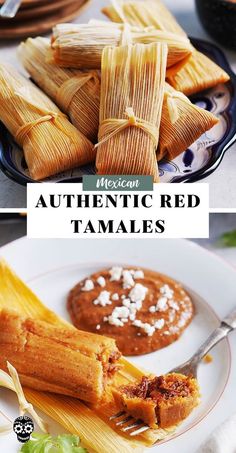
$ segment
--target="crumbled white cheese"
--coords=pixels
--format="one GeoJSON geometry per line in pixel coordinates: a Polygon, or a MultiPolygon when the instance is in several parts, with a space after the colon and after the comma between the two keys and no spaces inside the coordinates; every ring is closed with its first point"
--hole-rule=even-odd
{"type": "Polygon", "coordinates": [[[175,310],[171,309],[169,312],[169,321],[172,323],[174,321],[176,314],[175,310]]]}
{"type": "Polygon", "coordinates": [[[91,279],[87,279],[84,284],[84,286],[80,289],[83,291],[92,291],[90,290],[94,289],[94,284],[92,280],[91,279]]]}
{"type": "Polygon", "coordinates": [[[191,312],[187,311],[189,312],[183,312],[181,315],[180,319],[178,323],[178,327],[182,327],[185,326],[186,322],[191,316],[191,312]]]}
{"type": "Polygon", "coordinates": [[[166,311],[168,307],[167,304],[167,299],[168,301],[167,297],[162,297],[158,299],[156,306],[156,310],[159,311],[166,311]]]}
{"type": "Polygon", "coordinates": [[[158,330],[162,329],[165,323],[164,319],[162,318],[158,320],[157,320],[154,325],[156,330],[157,328],[158,330]]]}
{"type": "Polygon", "coordinates": [[[124,270],[122,274],[123,278],[123,287],[124,289],[128,289],[133,287],[135,283],[131,273],[129,270],[124,270]]]}
{"type": "Polygon", "coordinates": [[[169,334],[170,336],[170,332],[168,331],[164,331],[163,334],[168,336],[169,334]]]}
{"type": "Polygon", "coordinates": [[[94,305],[100,305],[104,307],[107,305],[111,305],[112,303],[112,301],[110,299],[110,292],[106,291],[101,291],[101,292],[97,298],[93,302],[94,305]]]}
{"type": "Polygon", "coordinates": [[[136,316],[135,314],[130,314],[129,319],[132,321],[134,321],[136,316]]]}
{"type": "Polygon", "coordinates": [[[106,285],[106,281],[104,277],[100,276],[97,278],[97,282],[101,287],[105,287],[106,285]]]}
{"type": "Polygon", "coordinates": [[[176,326],[170,326],[169,330],[171,334],[172,332],[174,334],[179,332],[179,328],[176,326]]]}
{"type": "Polygon", "coordinates": [[[169,306],[176,311],[179,311],[179,306],[174,300],[170,300],[169,302],[169,306]]]}
{"type": "Polygon", "coordinates": [[[121,298],[123,301],[126,297],[126,295],[122,295],[121,298]]]}
{"type": "Polygon", "coordinates": [[[160,293],[165,297],[168,299],[172,299],[173,297],[174,291],[170,288],[168,284],[164,284],[160,289],[160,293]]]}
{"type": "Polygon", "coordinates": [[[102,325],[98,324],[96,326],[96,330],[100,330],[101,326],[102,325]]]}
{"type": "Polygon", "coordinates": [[[110,281],[119,281],[121,279],[123,268],[118,266],[115,266],[111,268],[109,272],[111,276],[110,279],[110,281]]]}
{"type": "Polygon", "coordinates": [[[132,324],[133,326],[138,327],[142,327],[142,322],[143,321],[139,320],[136,319],[132,324]]]}
{"type": "Polygon", "coordinates": [[[124,307],[125,306],[129,308],[131,304],[131,302],[129,298],[125,298],[127,299],[123,299],[122,303],[124,307]]]}
{"type": "Polygon", "coordinates": [[[153,335],[155,331],[155,327],[151,325],[148,323],[144,323],[143,327],[142,325],[144,331],[148,336],[152,336],[153,335]]]}
{"type": "Polygon", "coordinates": [[[112,300],[117,301],[119,300],[119,296],[118,293],[114,293],[111,298],[112,300]]]}
{"type": "Polygon", "coordinates": [[[148,288],[139,283],[136,283],[134,287],[131,291],[130,290],[129,296],[132,302],[136,302],[134,303],[140,302],[142,303],[145,298],[148,291],[148,288]]]}
{"type": "Polygon", "coordinates": [[[127,307],[121,306],[123,307],[117,307],[113,310],[112,314],[108,317],[108,320],[109,324],[121,327],[124,326],[124,322],[127,322],[126,319],[128,320],[129,314],[129,310],[127,307]],[[122,320],[125,319],[125,321],[122,320]]]}
{"type": "Polygon", "coordinates": [[[133,272],[133,278],[136,279],[143,279],[144,277],[144,272],[141,270],[137,270],[133,272]]]}
{"type": "Polygon", "coordinates": [[[103,316],[103,321],[106,322],[108,321],[108,317],[106,315],[104,318],[103,316]]]}
{"type": "Polygon", "coordinates": [[[134,326],[143,329],[147,336],[151,336],[153,335],[155,331],[155,327],[148,323],[144,323],[140,320],[136,320],[131,324],[134,326]]]}
{"type": "Polygon", "coordinates": [[[149,312],[151,313],[155,313],[156,312],[156,308],[154,305],[149,307],[149,312]]]}

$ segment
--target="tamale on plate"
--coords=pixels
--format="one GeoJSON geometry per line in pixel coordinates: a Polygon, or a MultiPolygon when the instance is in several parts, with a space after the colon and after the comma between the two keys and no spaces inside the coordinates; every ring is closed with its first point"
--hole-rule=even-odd
{"type": "MultiPolygon", "coordinates": [[[[104,8],[103,12],[113,21],[121,23],[127,23],[133,26],[146,27],[153,26],[158,29],[172,32],[182,36],[186,36],[185,32],[179,25],[174,17],[166,7],[160,0],[138,0],[134,1],[112,0],[110,6],[104,8]]],[[[187,96],[214,86],[220,83],[225,83],[230,79],[226,72],[205,55],[195,50],[192,45],[193,54],[180,71],[175,75],[167,75],[169,83],[177,90],[183,92],[187,96]]]]}
{"type": "Polygon", "coordinates": [[[34,389],[72,396],[95,404],[101,397],[108,381],[118,369],[117,361],[120,355],[114,340],[103,336],[87,333],[65,327],[56,327],[45,322],[24,317],[13,311],[4,310],[0,311],[0,343],[1,349],[0,368],[7,371],[7,361],[11,363],[17,370],[22,384],[34,389]]]}
{"type": "Polygon", "coordinates": [[[35,180],[39,180],[69,169],[80,166],[93,161],[95,154],[92,143],[68,121],[67,117],[63,114],[51,100],[32,83],[23,77],[13,68],[9,65],[4,64],[0,64],[0,117],[2,121],[13,136],[16,141],[23,149],[26,162],[28,166],[30,176],[35,180]]]}
{"type": "Polygon", "coordinates": [[[102,73],[99,140],[97,148],[96,165],[98,174],[118,174],[151,175],[156,183],[159,179],[156,156],[156,150],[158,143],[165,82],[167,46],[163,44],[153,44],[149,45],[137,44],[136,45],[113,48],[109,47],[104,49],[102,60],[102,73]]]}
{"type": "Polygon", "coordinates": [[[47,57],[50,47],[50,40],[46,38],[38,37],[34,39],[30,38],[20,45],[18,53],[21,61],[33,80],[59,107],[63,112],[67,114],[74,125],[80,131],[90,140],[95,143],[97,139],[99,110],[100,98],[100,79],[98,71],[83,71],[64,68],[48,63],[47,57]]]}
{"type": "Polygon", "coordinates": [[[192,47],[186,35],[181,36],[168,31],[157,30],[153,27],[145,29],[140,29],[136,27],[130,27],[125,25],[92,20],[87,24],[59,24],[53,29],[52,46],[50,61],[54,62],[63,67],[100,69],[102,53],[104,47],[109,46],[117,47],[122,45],[139,43],[148,44],[155,42],[166,43],[168,46],[167,71],[169,75],[175,74],[186,62],[191,55],[192,51],[192,47]]]}

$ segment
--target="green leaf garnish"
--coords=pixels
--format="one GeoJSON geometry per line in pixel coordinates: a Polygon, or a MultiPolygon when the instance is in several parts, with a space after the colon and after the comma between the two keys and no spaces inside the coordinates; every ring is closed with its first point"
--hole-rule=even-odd
{"type": "Polygon", "coordinates": [[[20,450],[20,453],[87,453],[87,450],[80,446],[80,439],[78,436],[69,434],[59,435],[57,437],[53,437],[49,434],[47,435],[43,434],[33,433],[30,440],[23,445],[20,450]]]}
{"type": "Polygon", "coordinates": [[[220,238],[220,241],[227,247],[236,247],[236,230],[232,230],[234,231],[227,232],[223,234],[220,238]]]}

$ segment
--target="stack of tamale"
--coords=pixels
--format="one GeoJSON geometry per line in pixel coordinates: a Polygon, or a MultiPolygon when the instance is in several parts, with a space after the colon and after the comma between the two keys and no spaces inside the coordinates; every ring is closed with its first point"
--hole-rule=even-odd
{"type": "MultiPolygon", "coordinates": [[[[125,2],[121,0],[112,0],[112,5],[103,9],[103,11],[112,21],[128,23],[135,26],[145,27],[152,26],[159,30],[168,31],[184,37],[186,34],[169,11],[160,0],[145,0],[129,1],[125,2]]],[[[192,56],[182,70],[168,79],[174,88],[188,95],[195,93],[213,86],[219,83],[224,83],[229,80],[228,74],[203,54],[192,47],[192,56]]]]}
{"type": "Polygon", "coordinates": [[[35,179],[42,179],[58,172],[96,160],[97,173],[102,174],[145,174],[153,176],[154,181],[158,181],[157,162],[164,158],[173,159],[185,150],[205,132],[213,127],[219,121],[214,115],[192,104],[186,96],[228,81],[229,77],[223,69],[193,47],[184,31],[160,0],[112,0],[110,5],[102,10],[113,22],[92,20],[87,24],[59,24],[54,28],[51,42],[43,38],[29,39],[20,46],[19,53],[21,61],[33,80],[44,93],[7,67],[0,65],[0,80],[2,84],[0,90],[0,117],[23,149],[31,177],[35,179]],[[13,112],[16,108],[17,114],[13,120],[13,112]],[[74,127],[68,121],[67,114],[74,127]]]}

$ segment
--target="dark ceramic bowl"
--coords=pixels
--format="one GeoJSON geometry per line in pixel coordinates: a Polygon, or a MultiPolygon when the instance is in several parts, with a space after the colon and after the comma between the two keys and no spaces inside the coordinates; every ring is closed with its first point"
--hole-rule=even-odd
{"type": "Polygon", "coordinates": [[[207,32],[216,40],[223,45],[232,49],[236,49],[236,3],[232,2],[229,0],[195,0],[197,12],[202,24],[207,32]]]}

